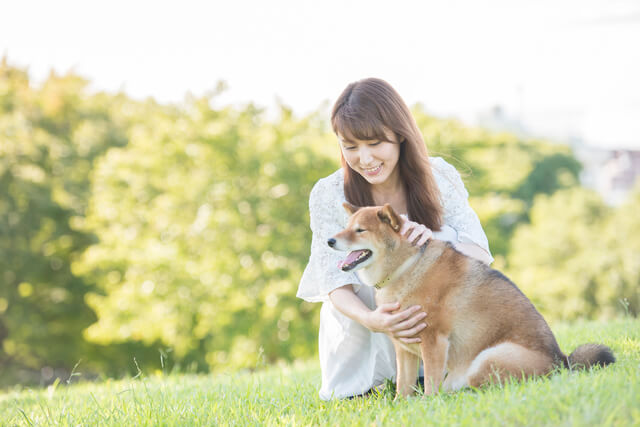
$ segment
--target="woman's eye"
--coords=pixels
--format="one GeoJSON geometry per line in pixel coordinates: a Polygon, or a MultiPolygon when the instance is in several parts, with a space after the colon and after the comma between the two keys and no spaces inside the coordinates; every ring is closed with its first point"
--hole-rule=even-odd
{"type": "Polygon", "coordinates": [[[361,233],[367,230],[359,228],[357,229],[356,230],[357,233],[361,233]]]}
{"type": "Polygon", "coordinates": [[[371,146],[376,146],[381,144],[382,142],[383,141],[379,141],[374,143],[368,144],[371,146]]]}
{"type": "Polygon", "coordinates": [[[352,146],[348,146],[350,147],[344,147],[345,150],[350,150],[348,151],[355,150],[356,147],[352,146]]]}

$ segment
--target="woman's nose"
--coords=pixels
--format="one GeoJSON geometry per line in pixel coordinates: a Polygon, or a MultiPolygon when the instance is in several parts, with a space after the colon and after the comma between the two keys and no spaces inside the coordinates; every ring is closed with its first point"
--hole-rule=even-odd
{"type": "Polygon", "coordinates": [[[373,156],[371,151],[369,147],[368,146],[364,146],[360,148],[360,161],[362,165],[369,165],[373,160],[373,156]]]}

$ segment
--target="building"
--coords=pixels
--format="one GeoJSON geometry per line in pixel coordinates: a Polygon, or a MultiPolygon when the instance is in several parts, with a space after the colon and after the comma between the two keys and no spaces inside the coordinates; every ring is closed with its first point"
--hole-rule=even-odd
{"type": "Polygon", "coordinates": [[[584,185],[594,189],[600,194],[607,203],[614,206],[623,203],[630,191],[634,188],[640,177],[640,150],[614,149],[616,150],[599,150],[596,161],[588,164],[583,160],[585,168],[581,178],[584,185]]]}

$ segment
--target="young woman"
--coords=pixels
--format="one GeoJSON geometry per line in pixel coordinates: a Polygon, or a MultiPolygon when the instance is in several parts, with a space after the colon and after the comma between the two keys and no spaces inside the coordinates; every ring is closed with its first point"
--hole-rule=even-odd
{"type": "Polygon", "coordinates": [[[375,306],[373,288],[362,285],[355,273],[342,272],[336,265],[343,255],[328,247],[327,240],[346,226],[348,217],[342,206],[343,201],[359,206],[391,204],[395,211],[404,214],[407,220],[400,232],[416,245],[422,245],[431,237],[452,242],[457,249],[488,264],[492,261],[486,236],[475,213],[468,204],[468,194],[457,171],[441,158],[430,158],[421,134],[407,106],[394,89],[386,81],[371,78],[349,84],[334,105],[331,118],[333,129],[338,138],[342,155],[342,168],[331,175],[318,181],[310,193],[310,223],[313,234],[310,259],[299,285],[298,297],[313,302],[323,302],[320,317],[319,348],[322,377],[320,396],[323,400],[361,395],[390,379],[395,380],[395,356],[392,344],[386,332],[408,343],[420,342],[415,336],[428,322],[428,316],[418,305],[400,311],[398,303],[375,306]]]}

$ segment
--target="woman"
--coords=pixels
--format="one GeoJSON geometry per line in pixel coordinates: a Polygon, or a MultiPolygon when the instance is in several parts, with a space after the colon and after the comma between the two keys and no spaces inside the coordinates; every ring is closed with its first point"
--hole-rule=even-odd
{"type": "Polygon", "coordinates": [[[341,271],[337,265],[343,254],[328,248],[327,240],[346,226],[347,215],[341,205],[345,200],[357,206],[381,205],[388,203],[407,220],[400,232],[416,245],[422,245],[431,237],[452,242],[457,249],[488,264],[492,262],[486,237],[477,216],[467,202],[468,195],[457,171],[442,159],[428,157],[423,138],[407,106],[394,89],[386,81],[371,78],[349,84],[335,103],[331,118],[333,129],[338,138],[342,155],[342,168],[331,175],[318,181],[310,193],[310,223],[313,234],[310,259],[299,285],[298,297],[313,302],[323,302],[320,317],[319,348],[322,376],[320,395],[323,400],[361,395],[390,379],[395,380],[395,356],[393,346],[385,333],[391,334],[408,344],[421,341],[415,335],[426,326],[427,315],[417,305],[400,311],[398,303],[375,306],[373,288],[362,285],[355,274],[341,271]]]}

